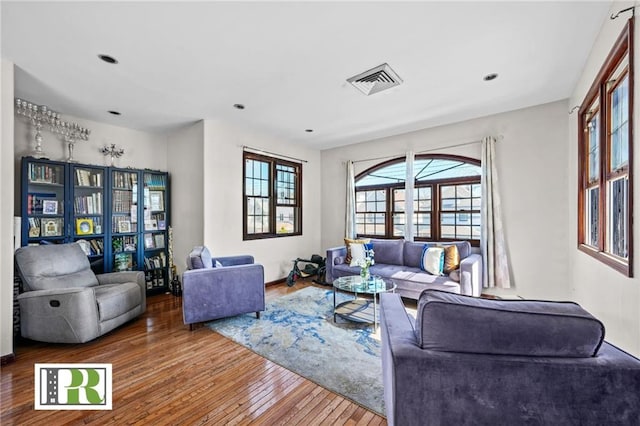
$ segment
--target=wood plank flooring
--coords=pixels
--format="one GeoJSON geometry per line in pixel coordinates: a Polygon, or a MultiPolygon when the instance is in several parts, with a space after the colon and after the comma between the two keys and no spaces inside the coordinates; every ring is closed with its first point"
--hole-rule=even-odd
{"type": "MultiPolygon", "coordinates": [[[[182,323],[181,299],[167,294],[148,298],[147,311],[143,316],[91,342],[80,345],[56,345],[20,340],[15,347],[16,361],[1,367],[1,402],[0,425],[48,424],[52,426],[65,424],[198,425],[387,425],[384,418],[281,367],[205,327],[199,327],[192,331],[182,323]],[[34,363],[77,363],[111,363],[113,370],[113,411],[34,411],[34,363]]],[[[267,288],[268,300],[314,284],[299,281],[292,289],[281,283],[267,288]]]]}

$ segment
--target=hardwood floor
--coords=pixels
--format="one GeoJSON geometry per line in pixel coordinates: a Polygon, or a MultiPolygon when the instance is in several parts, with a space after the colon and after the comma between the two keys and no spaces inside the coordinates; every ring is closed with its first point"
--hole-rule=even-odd
{"type": "MultiPolygon", "coordinates": [[[[384,418],[281,367],[205,327],[199,327],[192,331],[182,323],[181,299],[166,294],[148,298],[147,311],[143,316],[91,342],[80,345],[56,345],[22,340],[15,345],[16,361],[1,367],[1,406],[0,425],[52,424],[78,424],[189,425],[193,424],[230,425],[387,425],[384,418]],[[113,411],[34,411],[34,363],[77,363],[111,363],[113,371],[113,411]]],[[[267,300],[314,284],[299,281],[292,289],[283,284],[267,287],[267,300]]]]}

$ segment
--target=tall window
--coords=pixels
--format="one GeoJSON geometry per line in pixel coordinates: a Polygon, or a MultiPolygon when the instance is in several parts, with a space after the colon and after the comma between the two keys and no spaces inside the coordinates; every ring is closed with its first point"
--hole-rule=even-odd
{"type": "MultiPolygon", "coordinates": [[[[433,154],[416,156],[414,167],[413,229],[416,240],[429,241],[469,240],[473,245],[479,245],[480,233],[480,206],[481,200],[480,177],[481,172],[478,160],[462,157],[433,154]]],[[[404,236],[406,219],[405,208],[405,190],[406,168],[405,158],[401,157],[375,166],[363,172],[356,177],[356,229],[358,236],[384,238],[400,238],[404,236]]]]}
{"type": "Polygon", "coordinates": [[[632,177],[633,172],[632,161],[633,71],[633,18],[631,18],[609,54],[580,109],[579,128],[579,162],[578,239],[579,249],[587,253],[628,276],[632,276],[632,177]]]}
{"type": "Polygon", "coordinates": [[[278,158],[261,155],[245,151],[243,156],[244,164],[244,219],[243,236],[244,240],[277,237],[301,234],[302,224],[302,208],[301,193],[302,173],[301,164],[286,161],[278,158]]]}

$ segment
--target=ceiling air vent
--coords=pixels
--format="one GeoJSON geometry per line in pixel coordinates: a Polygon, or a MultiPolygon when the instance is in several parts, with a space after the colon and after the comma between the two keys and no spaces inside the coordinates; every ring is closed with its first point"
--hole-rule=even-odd
{"type": "Polygon", "coordinates": [[[385,63],[381,65],[362,73],[348,79],[347,81],[367,96],[399,85],[404,81],[394,72],[388,64],[385,63]]]}

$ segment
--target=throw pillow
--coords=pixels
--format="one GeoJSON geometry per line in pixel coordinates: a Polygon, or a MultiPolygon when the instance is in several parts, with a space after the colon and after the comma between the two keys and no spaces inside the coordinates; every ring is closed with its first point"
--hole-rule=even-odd
{"type": "Polygon", "coordinates": [[[443,273],[445,255],[445,251],[443,247],[431,247],[428,245],[424,245],[423,251],[420,265],[421,269],[433,275],[441,276],[443,273]]]}
{"type": "Polygon", "coordinates": [[[218,268],[223,267],[222,263],[220,261],[216,260],[214,266],[216,268],[218,268]]]}
{"type": "Polygon", "coordinates": [[[449,273],[449,277],[452,281],[459,282],[460,282],[460,271],[461,270],[457,269],[455,270],[454,270],[449,273]]]}
{"type": "MultiPolygon", "coordinates": [[[[371,241],[368,239],[353,239],[345,238],[344,240],[346,248],[346,254],[345,263],[351,265],[352,260],[351,247],[352,244],[367,244],[371,241]]],[[[364,258],[364,256],[361,257],[364,258]]]]}
{"type": "Polygon", "coordinates": [[[195,269],[212,268],[213,266],[211,254],[207,248],[203,246],[196,246],[190,253],[187,259],[187,262],[189,269],[195,269]]]}
{"type": "Polygon", "coordinates": [[[374,249],[371,243],[354,243],[350,244],[351,252],[351,260],[348,266],[360,266],[360,261],[363,261],[367,255],[367,251],[374,249]]]}
{"type": "Polygon", "coordinates": [[[460,255],[458,249],[459,248],[455,245],[444,246],[445,256],[443,272],[447,274],[459,268],[460,262],[460,255]]]}

